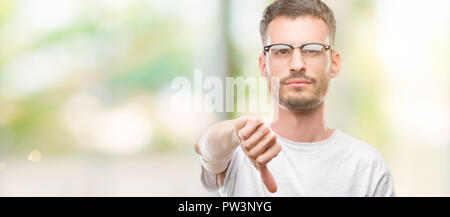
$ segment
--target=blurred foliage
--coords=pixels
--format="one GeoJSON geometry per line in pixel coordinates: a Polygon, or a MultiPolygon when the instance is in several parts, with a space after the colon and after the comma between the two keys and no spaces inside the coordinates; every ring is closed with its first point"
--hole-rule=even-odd
{"type": "Polygon", "coordinates": [[[167,50],[155,57],[151,57],[142,64],[137,65],[135,69],[122,73],[113,76],[108,80],[108,84],[114,87],[127,89],[141,87],[146,88],[152,91],[157,91],[169,83],[174,77],[187,74],[190,66],[188,59],[189,59],[189,53],[185,51],[171,50],[167,50]]]}
{"type": "Polygon", "coordinates": [[[14,4],[13,5],[13,0],[3,0],[1,1],[0,2],[0,28],[4,23],[7,18],[8,20],[8,18],[13,10],[14,4]]]}
{"type": "Polygon", "coordinates": [[[355,118],[350,130],[362,139],[380,149],[384,149],[388,142],[389,132],[388,126],[384,112],[381,93],[379,90],[383,87],[382,80],[382,75],[383,65],[376,53],[376,28],[373,28],[376,24],[373,1],[367,0],[354,0],[354,6],[351,26],[354,28],[355,34],[345,34],[351,38],[347,40],[354,43],[349,44],[347,61],[343,64],[348,64],[353,78],[351,85],[353,90],[359,91],[352,91],[352,105],[355,118]]]}
{"type": "MultiPolygon", "coordinates": [[[[0,105],[7,103],[14,105],[16,116],[5,124],[0,123],[0,142],[3,151],[11,155],[27,153],[32,149],[38,149],[48,153],[72,153],[76,150],[81,151],[74,144],[74,140],[62,124],[60,114],[62,107],[69,97],[80,92],[86,92],[97,97],[105,104],[112,106],[117,105],[127,100],[134,95],[141,93],[156,95],[159,90],[167,86],[175,76],[186,75],[192,71],[193,51],[189,47],[191,42],[183,40],[180,36],[180,18],[177,13],[164,18],[157,16],[152,5],[142,1],[134,1],[126,7],[120,9],[120,18],[106,9],[96,8],[94,13],[98,16],[83,16],[83,12],[89,14],[87,2],[79,3],[83,8],[75,19],[58,28],[47,31],[33,38],[27,46],[20,48],[14,48],[12,52],[0,54],[0,88],[6,88],[2,78],[6,66],[17,58],[28,53],[44,50],[56,45],[65,49],[68,53],[72,52],[74,45],[82,40],[89,45],[91,50],[98,52],[94,54],[95,66],[81,72],[77,69],[73,69],[72,76],[50,87],[19,98],[12,98],[0,92],[0,105]],[[89,76],[83,80],[77,80],[78,73],[84,73],[89,76]],[[88,84],[93,84],[103,90],[99,93],[97,88],[90,88],[88,84]],[[114,23],[105,26],[105,21],[114,23]]],[[[3,0],[0,3],[0,38],[15,38],[12,34],[3,29],[7,24],[13,22],[19,14],[21,7],[15,7],[15,1],[3,0]]],[[[168,133],[156,132],[155,142],[161,142],[170,146],[166,138],[168,133]]],[[[0,42],[7,43],[5,39],[0,42]]]]}

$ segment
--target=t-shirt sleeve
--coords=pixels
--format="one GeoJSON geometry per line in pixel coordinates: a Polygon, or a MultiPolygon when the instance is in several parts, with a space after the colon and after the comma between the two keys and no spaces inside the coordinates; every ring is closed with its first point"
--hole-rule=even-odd
{"type": "Polygon", "coordinates": [[[395,197],[395,193],[393,184],[393,180],[391,175],[390,173],[386,173],[382,175],[374,192],[374,197],[395,197]]]}
{"type": "Polygon", "coordinates": [[[373,192],[373,197],[396,197],[394,188],[393,179],[388,167],[384,160],[380,154],[377,158],[377,163],[376,161],[377,167],[375,176],[375,186],[373,192]]]}
{"type": "Polygon", "coordinates": [[[221,195],[222,195],[226,196],[231,194],[230,189],[231,191],[234,187],[234,183],[233,179],[235,179],[236,170],[237,165],[237,161],[239,157],[239,146],[233,153],[231,161],[229,163],[224,181],[221,185],[218,175],[214,173],[208,171],[202,166],[201,178],[202,186],[208,191],[213,191],[220,190],[221,195]]]}
{"type": "Polygon", "coordinates": [[[219,189],[220,188],[218,175],[212,172],[207,171],[203,166],[200,167],[202,168],[201,175],[201,182],[203,187],[208,191],[214,191],[219,189]]]}

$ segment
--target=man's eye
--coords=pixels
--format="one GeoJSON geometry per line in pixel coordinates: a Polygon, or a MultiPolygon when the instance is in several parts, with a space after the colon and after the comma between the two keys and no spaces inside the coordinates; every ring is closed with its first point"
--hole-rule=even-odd
{"type": "Polygon", "coordinates": [[[320,50],[302,50],[303,52],[303,54],[311,56],[319,55],[321,52],[320,50]]]}
{"type": "Polygon", "coordinates": [[[280,49],[275,53],[278,55],[285,55],[289,53],[289,49],[280,49]]]}

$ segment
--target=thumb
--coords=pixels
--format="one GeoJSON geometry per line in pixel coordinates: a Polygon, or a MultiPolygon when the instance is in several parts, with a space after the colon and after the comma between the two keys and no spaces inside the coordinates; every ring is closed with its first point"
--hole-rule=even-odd
{"type": "Polygon", "coordinates": [[[242,116],[234,120],[234,125],[235,131],[236,133],[245,126],[248,120],[249,119],[245,116],[242,116]]]}
{"type": "Polygon", "coordinates": [[[271,173],[267,168],[267,166],[263,166],[258,170],[260,170],[260,174],[263,181],[266,187],[269,191],[269,192],[274,193],[277,191],[277,185],[271,173]]]}

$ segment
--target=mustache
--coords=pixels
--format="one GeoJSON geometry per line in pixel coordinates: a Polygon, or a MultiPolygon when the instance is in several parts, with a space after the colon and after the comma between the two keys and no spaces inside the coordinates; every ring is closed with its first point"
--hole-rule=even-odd
{"type": "Polygon", "coordinates": [[[286,77],[281,79],[280,82],[281,85],[283,85],[287,82],[285,81],[296,78],[301,78],[306,80],[312,83],[313,84],[314,84],[318,81],[315,78],[307,76],[303,73],[299,72],[296,72],[286,77]]]}

